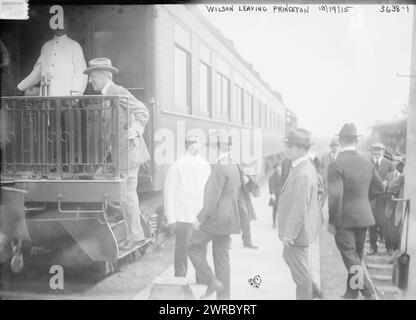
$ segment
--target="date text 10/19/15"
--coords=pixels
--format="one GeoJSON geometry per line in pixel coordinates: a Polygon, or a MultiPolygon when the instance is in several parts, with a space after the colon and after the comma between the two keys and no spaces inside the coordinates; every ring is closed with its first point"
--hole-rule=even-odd
{"type": "Polygon", "coordinates": [[[204,304],[202,308],[197,307],[193,306],[174,306],[167,304],[164,306],[160,307],[159,312],[160,315],[185,315],[189,318],[193,312],[202,314],[207,315],[244,315],[250,315],[255,314],[255,312],[257,305],[250,305],[224,304],[214,305],[204,304]]]}

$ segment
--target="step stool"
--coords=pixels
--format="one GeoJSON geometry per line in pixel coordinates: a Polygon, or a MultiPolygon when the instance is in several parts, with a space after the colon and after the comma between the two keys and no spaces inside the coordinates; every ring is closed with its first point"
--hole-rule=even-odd
{"type": "Polygon", "coordinates": [[[190,287],[188,279],[185,277],[158,277],[153,281],[152,286],[151,292],[148,299],[151,300],[195,300],[195,297],[190,287]]]}

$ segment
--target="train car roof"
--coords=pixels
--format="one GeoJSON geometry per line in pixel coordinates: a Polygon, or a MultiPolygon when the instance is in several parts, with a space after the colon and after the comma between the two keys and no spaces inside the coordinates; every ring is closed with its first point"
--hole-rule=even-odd
{"type": "Polygon", "coordinates": [[[270,87],[268,83],[263,80],[260,75],[259,72],[254,69],[253,65],[243,58],[238,51],[234,46],[233,42],[224,36],[222,32],[210,22],[208,18],[204,16],[200,10],[198,9],[197,5],[187,5],[188,10],[193,14],[213,33],[218,39],[225,46],[241,61],[243,65],[249,69],[253,74],[272,94],[277,99],[285,106],[281,93],[274,90],[270,87]]]}

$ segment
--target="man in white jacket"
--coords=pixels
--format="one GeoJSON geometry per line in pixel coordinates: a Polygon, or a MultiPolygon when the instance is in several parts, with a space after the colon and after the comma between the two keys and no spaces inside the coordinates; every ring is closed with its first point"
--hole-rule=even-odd
{"type": "MultiPolygon", "coordinates": [[[[188,257],[186,248],[192,235],[192,225],[201,209],[202,210],[205,185],[211,172],[211,168],[207,161],[198,155],[198,137],[194,136],[188,135],[185,142],[186,154],[170,166],[166,177],[164,189],[164,206],[168,224],[171,225],[176,224],[176,237],[174,261],[175,277],[185,277],[187,273],[187,265],[188,257]]],[[[197,279],[198,282],[204,279],[197,279]]]]}
{"type": "Polygon", "coordinates": [[[62,96],[81,95],[84,93],[89,77],[82,72],[86,69],[86,63],[82,49],[78,42],[75,41],[67,36],[68,23],[62,14],[62,19],[64,19],[63,28],[53,30],[55,37],[48,41],[42,46],[39,58],[37,60],[31,73],[17,85],[17,90],[23,92],[39,83],[41,80],[49,83],[49,96],[62,96]]]}

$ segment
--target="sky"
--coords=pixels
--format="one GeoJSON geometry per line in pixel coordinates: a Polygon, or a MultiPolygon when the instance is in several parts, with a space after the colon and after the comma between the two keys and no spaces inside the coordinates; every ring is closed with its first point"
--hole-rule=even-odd
{"type": "Polygon", "coordinates": [[[275,90],[282,94],[285,105],[294,111],[298,116],[299,126],[309,129],[315,137],[329,137],[339,132],[345,122],[355,122],[359,132],[368,135],[372,126],[378,121],[390,120],[401,115],[408,102],[409,86],[409,77],[396,77],[397,73],[409,76],[412,23],[412,7],[393,13],[379,12],[383,9],[378,5],[356,5],[345,14],[321,13],[318,6],[309,6],[309,14],[273,13],[273,5],[267,5],[267,12],[248,12],[238,11],[238,5],[234,5],[234,12],[208,12],[205,4],[198,7],[208,18],[227,38],[231,40],[244,59],[251,63],[265,81],[275,90]]]}

